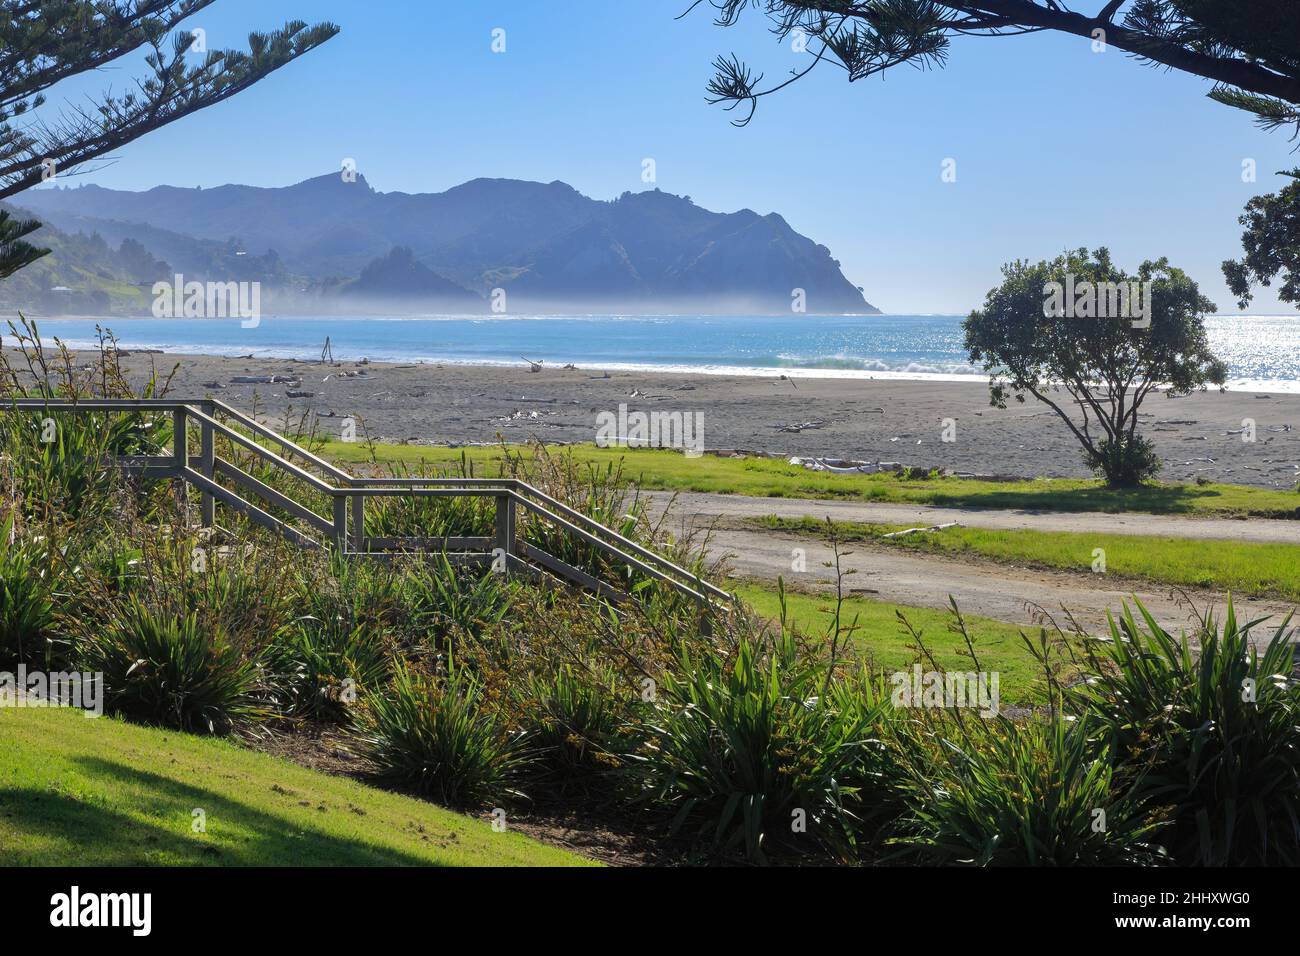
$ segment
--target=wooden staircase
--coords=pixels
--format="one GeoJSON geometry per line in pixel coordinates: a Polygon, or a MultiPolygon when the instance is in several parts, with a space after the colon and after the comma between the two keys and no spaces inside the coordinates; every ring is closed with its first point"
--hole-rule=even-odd
{"type": "Polygon", "coordinates": [[[628,570],[658,582],[710,608],[729,605],[733,597],[698,576],[517,479],[453,478],[356,478],[243,413],[213,399],[97,399],[15,399],[7,405],[8,411],[57,414],[130,413],[172,416],[173,446],[171,455],[118,457],[113,464],[136,477],[178,481],[199,491],[202,527],[215,528],[218,504],[306,549],[331,548],[348,557],[380,558],[434,549],[456,564],[492,567],[507,573],[536,578],[549,574],[622,604],[632,595],[520,538],[519,519],[524,514],[582,542],[628,570]],[[491,537],[380,537],[366,534],[367,501],[389,496],[492,498],[496,507],[494,533],[491,537]],[[306,503],[271,486],[214,452],[218,436],[245,450],[330,505],[329,514],[321,514],[306,503]],[[289,521],[270,512],[268,507],[291,517],[289,521]],[[198,432],[198,445],[190,443],[193,430],[198,432]]]}

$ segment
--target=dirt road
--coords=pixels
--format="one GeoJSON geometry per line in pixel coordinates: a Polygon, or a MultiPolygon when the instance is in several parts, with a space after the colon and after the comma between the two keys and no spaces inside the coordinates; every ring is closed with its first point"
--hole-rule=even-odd
{"type": "MultiPolygon", "coordinates": [[[[796,587],[819,589],[833,586],[834,570],[823,565],[834,557],[828,544],[811,536],[757,530],[748,525],[751,518],[774,514],[789,517],[830,515],[833,519],[928,525],[955,520],[973,527],[1154,534],[1205,539],[1210,548],[1214,539],[1297,542],[1300,535],[1290,521],[1202,519],[1136,515],[1059,514],[929,508],[865,503],[752,498],[706,494],[679,494],[669,516],[670,526],[689,524],[714,527],[710,550],[715,558],[725,554],[738,577],[771,582],[781,575],[796,587]]],[[[1103,574],[1025,568],[983,560],[960,560],[945,556],[909,553],[885,546],[857,542],[844,546],[841,565],[856,572],[846,580],[849,589],[865,597],[907,605],[944,608],[951,594],[963,611],[1023,625],[1033,623],[1038,607],[1058,614],[1064,606],[1092,630],[1104,626],[1106,610],[1117,610],[1125,599],[1135,594],[1164,625],[1178,626],[1191,620],[1184,596],[1171,588],[1103,574]]],[[[1280,618],[1294,608],[1282,600],[1235,600],[1239,616],[1280,618]]],[[[1217,591],[1190,589],[1185,593],[1197,607],[1223,606],[1227,596],[1217,591]]],[[[660,508],[669,496],[656,495],[660,508]]]]}
{"type": "MultiPolygon", "coordinates": [[[[843,522],[881,523],[926,526],[953,521],[968,527],[1004,530],[1029,530],[1138,535],[1300,544],[1300,521],[1258,518],[1242,519],[1191,517],[1173,515],[1121,514],[954,508],[856,501],[750,497],[738,495],[685,492],[677,494],[673,515],[697,515],[702,517],[749,518],[768,516],[829,518],[843,522]]],[[[661,502],[671,496],[658,491],[652,495],[661,502]]]]}

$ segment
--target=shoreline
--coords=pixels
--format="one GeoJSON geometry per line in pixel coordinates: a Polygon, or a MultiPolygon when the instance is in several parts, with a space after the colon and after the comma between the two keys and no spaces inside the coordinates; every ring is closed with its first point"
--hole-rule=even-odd
{"type": "MultiPolygon", "coordinates": [[[[388,324],[426,323],[517,324],[518,333],[507,327],[491,334],[492,347],[482,348],[481,333],[411,333],[358,334],[356,328],[342,328],[334,335],[333,356],[338,361],[520,369],[523,360],[543,360],[547,367],[578,366],[638,374],[663,374],[820,379],[979,383],[988,380],[982,369],[948,347],[933,352],[912,342],[900,343],[894,331],[885,331],[877,350],[835,341],[804,341],[795,330],[793,340],[763,340],[756,346],[729,338],[698,348],[658,350],[640,333],[616,334],[602,345],[599,331],[575,333],[589,322],[613,328],[656,320],[735,318],[703,316],[575,314],[559,315],[449,315],[367,315],[364,322],[388,324]],[[559,320],[572,330],[553,340],[523,329],[559,320]],[[626,361],[626,356],[646,355],[647,361],[626,361]]],[[[359,317],[270,316],[258,320],[256,333],[242,330],[239,318],[184,320],[205,328],[191,335],[176,327],[176,320],[85,316],[38,317],[46,341],[56,337],[74,351],[94,351],[96,325],[117,332],[119,348],[129,351],[155,351],[181,356],[309,362],[318,360],[332,322],[359,323],[359,317]],[[277,319],[292,319],[298,324],[287,331],[273,332],[277,319]],[[315,330],[311,320],[319,319],[324,327],[315,330]],[[59,330],[60,323],[76,323],[59,330]]],[[[1225,355],[1236,374],[1225,384],[1229,390],[1274,392],[1300,395],[1300,366],[1242,357],[1239,337],[1228,336],[1225,355]]],[[[1280,344],[1300,339],[1300,316],[1218,315],[1210,319],[1226,322],[1284,320],[1280,344]]],[[[936,319],[959,324],[961,315],[937,314],[924,316],[854,316],[870,325],[873,320],[936,319]]],[[[691,328],[670,327],[662,334],[693,335],[691,328]]],[[[753,321],[786,320],[787,316],[754,316],[753,321]]]]}
{"type": "MultiPolygon", "coordinates": [[[[598,371],[693,376],[731,376],[749,378],[793,378],[801,380],[888,381],[944,382],[959,384],[987,384],[988,375],[969,373],[860,369],[808,366],[735,366],[714,364],[694,365],[618,362],[603,362],[584,367],[598,371]]],[[[166,355],[176,358],[218,359],[319,364],[319,356],[302,349],[264,349],[248,352],[242,347],[219,351],[206,346],[161,348],[153,344],[138,344],[118,341],[119,350],[137,355],[144,354],[166,355]]],[[[339,363],[399,366],[459,367],[527,370],[526,362],[519,360],[455,357],[396,359],[379,353],[340,349],[334,360],[339,363]]],[[[1270,392],[1300,396],[1300,380],[1241,379],[1229,379],[1223,387],[1231,392],[1270,392]]],[[[74,354],[96,351],[96,343],[78,339],[62,341],[74,354]]],[[[564,369],[583,360],[548,359],[540,361],[546,370],[564,369]]]]}
{"type": "MultiPolygon", "coordinates": [[[[169,394],[187,398],[214,397],[283,430],[303,421],[325,436],[340,437],[343,418],[357,418],[359,433],[381,442],[438,445],[529,441],[580,443],[595,441],[599,415],[627,410],[701,415],[704,449],[901,464],[965,474],[1073,478],[1090,477],[1073,436],[1049,408],[1031,400],[1000,410],[990,406],[985,382],[882,378],[804,377],[773,369],[765,375],[627,370],[601,366],[545,367],[534,373],[522,365],[354,361],[322,364],[318,361],[124,350],[122,366],[137,390],[155,372],[162,379],[178,365],[169,394]],[[955,422],[954,441],[942,440],[947,421],[955,422]]],[[[1178,481],[1208,480],[1289,489],[1300,479],[1300,396],[1276,391],[1213,391],[1175,399],[1156,394],[1143,403],[1141,431],[1153,440],[1165,466],[1161,479],[1178,481]],[[1255,420],[1256,442],[1240,438],[1243,419],[1255,420]]],[[[95,353],[79,351],[78,363],[92,361],[95,353]]]]}

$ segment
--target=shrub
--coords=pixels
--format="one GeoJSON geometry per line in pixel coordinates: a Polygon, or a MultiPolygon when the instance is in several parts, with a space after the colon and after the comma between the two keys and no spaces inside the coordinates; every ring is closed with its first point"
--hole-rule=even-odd
{"type": "Polygon", "coordinates": [[[491,800],[517,792],[512,789],[528,764],[521,735],[510,735],[503,720],[484,706],[479,686],[468,672],[450,665],[444,674],[433,677],[399,666],[388,692],[368,697],[359,738],[359,751],[373,763],[378,776],[413,788],[451,807],[476,808],[491,800]]]}
{"type": "Polygon", "coordinates": [[[45,542],[13,535],[13,516],[0,529],[0,669],[13,664],[49,661],[52,650],[51,642],[56,632],[56,603],[54,598],[49,550],[45,542]]]}
{"type": "Polygon", "coordinates": [[[81,520],[93,522],[109,511],[113,492],[123,486],[109,461],[112,456],[160,454],[170,430],[161,417],[131,413],[99,413],[48,411],[21,411],[11,406],[0,415],[0,448],[6,461],[7,494],[14,496],[16,509],[27,521],[65,523],[81,520]]]}
{"type": "MultiPolygon", "coordinates": [[[[367,503],[366,527],[369,534],[382,537],[489,537],[494,534],[495,524],[494,503],[491,497],[393,496],[374,499],[367,503]]],[[[423,477],[456,478],[475,478],[473,466],[463,454],[458,467],[449,469],[432,468],[415,473],[408,466],[396,465],[387,469],[387,476],[400,478],[423,477]]]]}
{"type": "Polygon", "coordinates": [[[102,421],[96,422],[81,413],[29,413],[10,408],[0,415],[0,444],[9,463],[12,492],[24,517],[32,521],[73,520],[104,502],[112,485],[112,469],[105,464],[105,456],[111,453],[111,444],[107,441],[102,421]],[[46,442],[46,418],[54,422],[52,440],[46,442]]]}
{"type": "Polygon", "coordinates": [[[436,647],[442,646],[449,637],[460,634],[477,637],[485,630],[501,621],[509,608],[512,589],[504,575],[477,569],[455,567],[444,553],[410,565],[402,581],[403,594],[416,633],[436,647]]]}
{"type": "MultiPolygon", "coordinates": [[[[170,416],[146,412],[106,413],[19,410],[11,405],[0,417],[0,458],[6,466],[4,494],[13,499],[13,509],[20,518],[47,523],[96,522],[112,511],[112,493],[125,487],[106,460],[113,455],[159,455],[171,440],[170,416]]],[[[53,346],[44,345],[35,323],[21,317],[8,325],[17,349],[0,353],[0,401],[16,399],[155,398],[165,396],[171,376],[161,381],[152,373],[137,394],[121,365],[121,352],[110,332],[99,331],[98,353],[90,363],[83,362],[56,339],[53,346]],[[20,360],[26,368],[13,367],[20,360]]]]}
{"type": "Polygon", "coordinates": [[[565,663],[530,675],[519,692],[522,700],[517,709],[523,714],[540,763],[552,774],[567,783],[584,774],[610,769],[616,762],[616,738],[626,718],[627,705],[616,694],[617,678],[612,671],[597,664],[576,667],[565,663]]]}
{"type": "Polygon", "coordinates": [[[363,693],[382,688],[389,675],[391,647],[382,629],[364,623],[358,624],[338,616],[324,617],[304,616],[294,621],[272,651],[273,667],[286,698],[280,702],[287,712],[333,722],[346,723],[352,719],[349,705],[356,702],[363,693]]]}
{"type": "MultiPolygon", "coordinates": [[[[232,643],[256,656],[275,640],[290,619],[293,608],[290,575],[284,573],[290,559],[287,545],[267,535],[248,535],[236,528],[221,546],[201,537],[160,535],[152,524],[131,515],[108,528],[104,539],[83,550],[84,579],[74,594],[84,617],[77,632],[93,632],[97,615],[126,596],[136,596],[146,606],[181,618],[194,612],[204,624],[223,631],[232,643]]],[[[157,516],[175,522],[171,527],[181,524],[176,516],[164,514],[157,516]]],[[[295,566],[311,560],[306,556],[294,556],[295,566]]]]}
{"type": "Polygon", "coordinates": [[[715,650],[695,656],[683,651],[674,670],[664,675],[657,702],[639,732],[644,742],[629,758],[629,767],[643,800],[676,810],[669,830],[694,827],[697,836],[716,849],[741,852],[753,862],[763,862],[772,843],[792,846],[801,836],[800,820],[818,846],[844,856],[856,846],[867,818],[873,815],[885,757],[884,748],[873,735],[884,709],[865,681],[844,684],[827,680],[825,669],[802,662],[793,639],[783,636],[765,655],[755,640],[741,635],[733,656],[715,650]]]}
{"type": "Polygon", "coordinates": [[[388,633],[409,625],[410,609],[403,590],[404,580],[388,563],[355,560],[333,553],[309,558],[301,556],[294,559],[289,590],[290,600],[299,620],[308,617],[352,630],[359,628],[388,633]]]}
{"type": "Polygon", "coordinates": [[[1259,865],[1300,863],[1300,689],[1292,675],[1296,657],[1288,618],[1274,632],[1261,654],[1251,637],[1262,621],[1238,622],[1230,601],[1222,625],[1210,614],[1201,620],[1192,642],[1185,633],[1177,639],[1161,628],[1140,603],[1141,626],[1127,605],[1119,621],[1111,621],[1109,642],[1089,644],[1090,665],[1096,676],[1070,694],[1073,703],[1101,722],[1123,773],[1142,776],[1152,805],[1171,805],[1173,826],[1163,839],[1175,861],[1187,865],[1259,865]]]}
{"type": "Polygon", "coordinates": [[[987,730],[962,720],[962,733],[938,738],[934,746],[926,746],[922,738],[900,738],[909,816],[898,827],[909,835],[894,838],[916,861],[935,864],[1036,866],[1150,864],[1161,856],[1151,840],[1157,825],[1147,819],[1142,801],[1116,784],[1106,748],[1094,746],[1088,727],[1056,718],[1019,724],[1000,716],[987,730]]]}
{"type": "Polygon", "coordinates": [[[287,545],[268,536],[256,537],[234,537],[224,548],[190,539],[178,539],[163,551],[149,553],[140,570],[153,576],[146,589],[157,604],[171,604],[187,611],[192,609],[218,624],[235,644],[256,655],[272,643],[288,621],[293,610],[292,593],[283,568],[290,554],[287,545]]]}
{"type": "Polygon", "coordinates": [[[241,721],[261,715],[257,700],[259,673],[257,665],[232,644],[222,631],[193,612],[182,615],[150,608],[133,594],[107,608],[101,628],[92,632],[81,648],[84,669],[103,673],[105,708],[131,717],[186,731],[226,732],[241,721]]]}
{"type": "Polygon", "coordinates": [[[269,661],[282,695],[280,705],[286,713],[347,724],[352,718],[349,706],[365,694],[380,690],[390,677],[390,660],[396,652],[395,635],[404,611],[397,575],[387,566],[357,562],[333,556],[324,562],[303,557],[296,560],[290,588],[290,606],[298,613],[279,634],[270,650],[269,661]]]}
{"type": "Polygon", "coordinates": [[[1114,487],[1133,487],[1155,478],[1162,468],[1162,462],[1153,442],[1143,435],[1120,435],[1115,438],[1108,438],[1098,441],[1095,447],[1084,448],[1083,462],[1096,474],[1114,487]]]}

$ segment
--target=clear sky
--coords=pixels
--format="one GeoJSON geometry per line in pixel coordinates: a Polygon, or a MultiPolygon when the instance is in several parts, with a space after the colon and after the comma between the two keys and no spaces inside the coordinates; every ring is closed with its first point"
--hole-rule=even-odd
{"type": "MultiPolygon", "coordinates": [[[[642,160],[655,159],[659,187],[714,210],[779,211],[795,229],[828,246],[872,302],[889,312],[964,312],[978,305],[1008,259],[1050,257],[1066,247],[1107,245],[1126,268],[1163,254],[1190,273],[1225,314],[1237,311],[1218,268],[1222,259],[1240,255],[1238,215],[1250,196],[1280,188],[1274,171],[1300,165],[1287,134],[1260,132],[1248,115],[1210,102],[1205,81],[1141,66],[1114,49],[1096,55],[1087,40],[1043,35],[999,39],[955,38],[947,68],[927,73],[904,66],[851,86],[837,68],[827,67],[762,104],[752,124],[740,130],[704,98],[714,56],[735,51],[775,78],[804,62],[788,46],[778,45],[760,16],[727,31],[714,26],[706,8],[677,21],[688,0],[220,0],[190,21],[206,31],[209,47],[243,46],[245,34],[296,18],[340,23],[343,32],[320,49],[229,101],[158,131],[120,151],[114,163],[78,180],[124,189],[225,184],[284,185],[338,169],[347,156],[379,191],[439,191],[478,176],[564,181],[598,199],[642,188],[642,160]],[[1242,161],[1257,161],[1258,182],[1242,182],[1242,161]],[[492,53],[492,30],[505,29],[506,52],[492,53]],[[956,182],[942,182],[944,160],[956,159],[956,182]]],[[[133,65],[128,59],[57,91],[71,100],[92,89],[126,89],[133,65]]],[[[1290,312],[1265,291],[1253,312],[1290,312]]]]}

